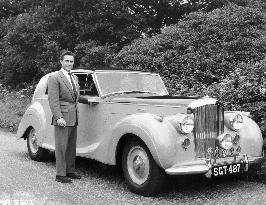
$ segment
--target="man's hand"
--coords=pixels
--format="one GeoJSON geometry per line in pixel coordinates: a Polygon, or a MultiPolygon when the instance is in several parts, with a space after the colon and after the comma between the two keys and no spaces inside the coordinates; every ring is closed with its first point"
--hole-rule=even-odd
{"type": "Polygon", "coordinates": [[[57,121],[57,125],[60,126],[65,127],[66,126],[66,122],[63,118],[59,118],[57,121]]]}

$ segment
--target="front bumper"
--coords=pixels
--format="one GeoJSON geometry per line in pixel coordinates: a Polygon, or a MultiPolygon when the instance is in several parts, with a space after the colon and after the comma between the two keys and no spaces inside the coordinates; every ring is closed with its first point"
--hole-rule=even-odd
{"type": "Polygon", "coordinates": [[[211,177],[212,172],[211,174],[212,167],[216,166],[225,165],[236,163],[243,163],[247,166],[246,167],[244,171],[247,172],[249,168],[253,165],[257,165],[262,164],[265,160],[264,156],[258,157],[249,157],[246,155],[242,155],[244,156],[239,156],[228,158],[220,158],[215,160],[211,159],[198,159],[194,161],[175,165],[172,167],[166,169],[165,172],[169,175],[179,175],[200,174],[206,174],[206,177],[211,177]]]}

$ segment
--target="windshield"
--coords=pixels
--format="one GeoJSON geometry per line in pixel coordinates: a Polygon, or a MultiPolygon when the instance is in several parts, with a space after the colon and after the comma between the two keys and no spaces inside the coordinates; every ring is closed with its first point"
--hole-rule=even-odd
{"type": "Polygon", "coordinates": [[[135,72],[121,72],[115,71],[113,72],[96,72],[96,78],[98,82],[101,93],[103,96],[122,93],[151,93],[157,95],[168,95],[168,93],[165,87],[163,82],[158,74],[145,73],[135,72]]]}

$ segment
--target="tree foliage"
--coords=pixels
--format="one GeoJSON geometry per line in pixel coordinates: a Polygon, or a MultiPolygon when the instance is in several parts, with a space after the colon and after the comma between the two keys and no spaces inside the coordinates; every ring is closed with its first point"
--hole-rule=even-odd
{"type": "Polygon", "coordinates": [[[124,47],[118,54],[115,59],[115,64],[125,67],[136,69],[143,69],[158,72],[163,75],[168,82],[168,86],[173,93],[185,93],[196,86],[203,85],[207,86],[226,78],[229,74],[235,70],[235,66],[243,62],[257,62],[264,59],[266,51],[266,32],[265,28],[266,14],[255,8],[243,7],[231,4],[223,8],[208,13],[200,12],[192,13],[188,15],[178,24],[167,27],[159,34],[150,38],[140,39],[136,41],[129,46],[124,47]]]}
{"type": "Polygon", "coordinates": [[[53,70],[57,70],[59,65],[57,57],[61,49],[78,50],[77,63],[77,67],[81,63],[88,66],[106,66],[120,49],[137,39],[142,35],[148,35],[162,32],[161,27],[178,22],[183,15],[192,11],[203,9],[212,2],[220,0],[189,0],[184,2],[180,0],[149,0],[145,1],[137,0],[133,1],[117,0],[93,0],[89,1],[83,0],[37,0],[33,1],[29,0],[2,0],[0,3],[1,32],[0,37],[0,71],[4,74],[0,79],[6,84],[15,86],[24,82],[31,82],[38,79],[44,74],[53,70]],[[94,42],[92,48],[90,43],[94,42]]]}
{"type": "MultiPolygon", "coordinates": [[[[106,59],[102,58],[107,57],[100,48],[110,47],[118,49],[129,43],[134,39],[140,36],[143,24],[140,17],[131,14],[128,9],[126,2],[118,0],[94,0],[90,1],[80,0],[62,0],[58,1],[46,0],[31,1],[27,0],[16,1],[8,0],[4,0],[2,6],[2,11],[8,11],[8,13],[3,12],[0,28],[2,32],[0,35],[0,70],[3,74],[0,79],[6,84],[15,86],[24,82],[31,82],[38,79],[44,74],[59,68],[58,57],[61,49],[73,50],[76,48],[80,48],[88,42],[95,42],[93,51],[94,55],[98,52],[101,57],[93,63],[105,64],[106,59]]],[[[80,54],[86,55],[86,52],[80,52],[80,54]]],[[[78,56],[80,59],[85,56],[78,56]]]]}
{"type": "Polygon", "coordinates": [[[75,49],[75,53],[80,57],[76,59],[76,60],[80,66],[85,68],[94,70],[95,69],[102,69],[109,68],[110,70],[110,65],[112,60],[116,54],[117,50],[116,52],[117,47],[115,46],[105,46],[97,45],[97,43],[93,41],[89,41],[91,42],[85,42],[77,45],[75,49]]]}
{"type": "Polygon", "coordinates": [[[43,75],[43,71],[50,71],[54,68],[51,64],[58,61],[58,58],[53,60],[55,52],[57,56],[60,49],[56,42],[53,41],[53,36],[46,32],[48,31],[50,26],[47,20],[51,17],[49,17],[49,10],[40,9],[38,12],[29,13],[25,13],[21,14],[15,18],[12,18],[5,22],[6,23],[5,27],[7,28],[6,33],[1,42],[2,54],[3,58],[1,64],[1,72],[6,75],[1,76],[4,83],[16,85],[25,82],[30,82],[39,79],[43,75]],[[54,55],[48,56],[44,56],[47,52],[54,55]],[[49,58],[47,62],[45,58],[49,58]]]}
{"type": "Polygon", "coordinates": [[[184,15],[194,11],[205,9],[212,1],[204,0],[206,1],[192,0],[188,1],[168,0],[134,0],[129,2],[129,8],[132,13],[136,15],[140,15],[144,17],[145,22],[147,25],[145,33],[149,35],[160,33],[161,29],[165,26],[169,26],[169,25],[178,23],[179,21],[184,15]]]}
{"type": "Polygon", "coordinates": [[[238,1],[242,6],[230,3],[221,8],[206,13],[201,11],[189,14],[181,21],[177,24],[166,27],[161,33],[150,38],[138,39],[129,46],[124,47],[114,59],[114,63],[119,66],[137,70],[146,70],[160,73],[163,77],[167,86],[172,94],[196,95],[201,96],[207,95],[217,98],[224,103],[227,109],[249,111],[258,123],[265,136],[266,134],[266,100],[265,96],[266,90],[265,75],[266,33],[265,20],[266,22],[265,4],[258,1],[251,2],[238,1]]]}
{"type": "Polygon", "coordinates": [[[46,73],[59,69],[58,55],[63,48],[77,52],[76,65],[94,69],[107,67],[111,64],[118,67],[139,70],[146,70],[160,73],[169,89],[171,94],[201,95],[206,94],[219,98],[229,109],[242,109],[251,112],[265,134],[265,76],[263,76],[265,65],[266,41],[266,5],[265,0],[118,0],[0,0],[0,63],[0,82],[10,86],[15,86],[36,81],[46,73]]]}
{"type": "Polygon", "coordinates": [[[224,102],[224,104],[228,109],[233,110],[239,110],[251,112],[254,120],[258,122],[260,127],[263,132],[264,136],[266,136],[266,61],[265,59],[257,63],[245,63],[239,64],[236,68],[234,72],[230,73],[227,78],[223,79],[220,83],[216,83],[210,86],[202,92],[202,93],[215,97],[224,102]]]}

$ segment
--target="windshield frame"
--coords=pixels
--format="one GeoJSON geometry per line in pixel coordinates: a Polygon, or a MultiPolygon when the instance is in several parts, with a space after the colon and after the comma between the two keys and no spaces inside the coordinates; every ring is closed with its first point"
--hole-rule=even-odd
{"type": "MultiPolygon", "coordinates": [[[[158,76],[159,80],[163,86],[163,90],[165,93],[165,95],[169,95],[168,91],[162,79],[159,74],[155,73],[146,72],[136,71],[126,71],[122,70],[120,71],[114,70],[110,71],[104,71],[100,70],[102,71],[94,71],[93,75],[97,88],[98,86],[99,95],[103,98],[116,95],[120,95],[125,94],[125,93],[130,94],[130,91],[122,91],[122,90],[115,92],[103,94],[103,91],[100,83],[98,79],[98,74],[107,73],[117,73],[134,74],[147,75],[158,76]]],[[[138,93],[151,93],[156,94],[153,92],[139,90],[141,91],[138,93]]],[[[136,90],[132,90],[132,93],[136,93],[136,90]]],[[[159,92],[158,95],[161,95],[159,92]]]]}

